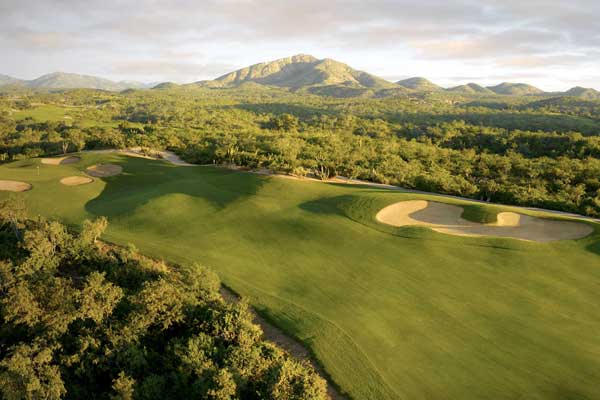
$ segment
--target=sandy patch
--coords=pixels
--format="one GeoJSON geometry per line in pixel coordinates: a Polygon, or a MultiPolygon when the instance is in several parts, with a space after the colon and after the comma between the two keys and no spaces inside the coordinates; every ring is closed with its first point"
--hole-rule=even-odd
{"type": "Polygon", "coordinates": [[[32,185],[28,183],[24,182],[7,180],[0,180],[0,191],[23,192],[31,189],[32,185]]]}
{"type": "Polygon", "coordinates": [[[41,161],[42,164],[51,165],[64,165],[77,163],[80,161],[80,157],[74,156],[64,156],[66,157],[52,158],[43,158],[41,161]]]}
{"type": "Polygon", "coordinates": [[[94,177],[106,177],[118,175],[122,173],[122,167],[118,165],[112,164],[100,164],[91,166],[86,169],[86,173],[94,177]]]}
{"type": "Polygon", "coordinates": [[[60,183],[67,186],[77,186],[91,183],[93,180],[92,178],[84,176],[71,176],[69,177],[61,178],[60,183]]]}
{"type": "Polygon", "coordinates": [[[540,242],[577,239],[587,236],[593,232],[593,228],[585,224],[576,222],[551,220],[529,216],[512,212],[498,213],[497,222],[489,224],[475,223],[462,218],[463,208],[455,205],[419,200],[414,200],[395,203],[380,210],[376,216],[377,220],[386,224],[399,227],[404,226],[426,226],[438,232],[461,236],[488,236],[503,237],[540,242]]]}

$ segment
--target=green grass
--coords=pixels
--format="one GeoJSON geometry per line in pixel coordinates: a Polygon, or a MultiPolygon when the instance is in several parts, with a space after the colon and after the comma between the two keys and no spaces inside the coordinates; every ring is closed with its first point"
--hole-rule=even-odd
{"type": "MultiPolygon", "coordinates": [[[[207,167],[176,167],[166,163],[112,154],[84,154],[81,164],[65,166],[41,166],[37,177],[37,159],[0,166],[0,178],[29,181],[35,187],[24,194],[33,213],[55,217],[73,225],[98,215],[108,215],[111,224],[104,238],[119,244],[133,243],[146,254],[175,262],[204,264],[217,271],[226,285],[249,298],[267,317],[307,344],[337,384],[356,399],[600,399],[600,232],[582,240],[539,244],[508,239],[454,237],[415,227],[395,228],[377,223],[373,217],[381,207],[405,199],[426,199],[461,204],[465,202],[431,196],[369,188],[274,178],[207,167]],[[61,186],[58,178],[80,173],[85,166],[101,162],[114,162],[123,165],[125,174],[78,187],[61,186]]],[[[465,209],[471,219],[484,220],[503,208],[472,203],[465,209]]]]}
{"type": "Polygon", "coordinates": [[[15,111],[12,115],[15,120],[21,120],[27,118],[31,118],[38,121],[50,121],[54,122],[69,121],[72,116],[68,111],[77,112],[77,109],[70,109],[58,106],[45,104],[43,105],[35,106],[26,110],[15,111]]]}
{"type": "Polygon", "coordinates": [[[109,121],[95,120],[85,116],[85,109],[76,107],[66,107],[49,104],[41,104],[26,110],[20,110],[12,112],[12,117],[17,121],[22,120],[27,118],[31,118],[36,121],[64,122],[68,124],[76,123],[80,126],[84,128],[95,126],[106,127],[117,127],[120,121],[109,121]]]}

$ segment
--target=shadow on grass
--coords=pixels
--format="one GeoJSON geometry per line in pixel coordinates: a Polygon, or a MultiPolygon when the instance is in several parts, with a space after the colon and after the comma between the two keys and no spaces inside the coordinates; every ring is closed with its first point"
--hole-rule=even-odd
{"type": "Polygon", "coordinates": [[[597,241],[591,244],[586,247],[586,250],[600,256],[600,239],[597,240],[597,241]]]}
{"type": "MultiPolygon", "coordinates": [[[[117,176],[102,178],[106,185],[100,195],[88,202],[85,207],[87,211],[96,215],[111,217],[131,214],[136,209],[158,198],[173,194],[181,194],[206,200],[217,209],[223,209],[232,203],[256,194],[265,181],[265,177],[244,174],[219,168],[207,167],[187,167],[175,166],[165,162],[120,156],[98,161],[114,163],[123,167],[123,173],[117,176]]],[[[176,203],[172,206],[177,207],[176,203]]]]}

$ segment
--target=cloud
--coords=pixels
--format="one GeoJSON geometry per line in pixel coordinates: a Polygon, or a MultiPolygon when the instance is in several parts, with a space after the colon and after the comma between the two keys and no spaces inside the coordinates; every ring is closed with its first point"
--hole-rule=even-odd
{"type": "Polygon", "coordinates": [[[224,71],[234,70],[235,66],[228,64],[221,64],[217,63],[211,64],[205,64],[181,61],[173,61],[170,59],[159,59],[157,60],[139,60],[119,62],[112,65],[112,71],[118,75],[131,76],[141,74],[151,80],[156,79],[174,81],[182,81],[187,82],[201,80],[208,76],[215,76],[220,74],[224,71]]]}
{"type": "Polygon", "coordinates": [[[91,73],[99,72],[125,78],[145,79],[145,74],[160,75],[171,79],[180,73],[180,80],[212,77],[228,72],[227,68],[293,54],[309,49],[325,57],[339,55],[350,64],[356,63],[362,69],[386,75],[416,75],[425,63],[435,63],[438,67],[430,70],[435,74],[457,75],[459,68],[499,69],[507,73],[517,73],[523,69],[570,67],[570,73],[591,76],[582,71],[600,60],[600,0],[451,0],[377,0],[366,2],[362,0],[305,0],[292,3],[275,0],[186,0],[129,0],[3,0],[0,4],[0,51],[13,56],[1,66],[9,73],[40,74],[51,68],[91,73]]]}

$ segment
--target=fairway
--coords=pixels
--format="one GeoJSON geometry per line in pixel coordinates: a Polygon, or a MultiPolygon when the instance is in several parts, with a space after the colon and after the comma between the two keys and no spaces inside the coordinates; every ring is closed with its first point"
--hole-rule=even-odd
{"type": "MultiPolygon", "coordinates": [[[[146,254],[173,262],[205,265],[216,271],[228,287],[249,298],[262,314],[307,345],[340,389],[356,399],[600,399],[600,230],[597,224],[582,221],[595,231],[583,239],[538,243],[506,238],[453,236],[416,226],[395,227],[379,223],[374,216],[385,207],[401,201],[418,200],[444,202],[465,207],[464,219],[486,222],[500,212],[514,212],[510,209],[426,195],[359,186],[284,179],[211,167],[188,167],[115,153],[82,153],[77,164],[45,165],[38,159],[18,161],[0,166],[0,179],[31,183],[33,189],[16,195],[25,198],[31,213],[45,215],[75,225],[87,218],[106,215],[111,223],[103,239],[124,245],[130,242],[146,254]],[[91,182],[77,187],[60,184],[61,178],[82,176],[88,167],[113,164],[119,175],[97,177],[91,182]]],[[[544,213],[520,211],[540,218],[544,213]]],[[[10,195],[0,192],[0,199],[10,195]]]]}

